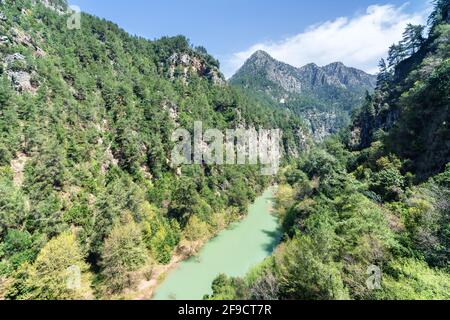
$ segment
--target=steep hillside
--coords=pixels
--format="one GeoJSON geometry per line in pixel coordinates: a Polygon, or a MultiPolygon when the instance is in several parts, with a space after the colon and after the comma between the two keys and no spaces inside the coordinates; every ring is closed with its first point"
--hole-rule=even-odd
{"type": "Polygon", "coordinates": [[[149,275],[153,264],[167,264],[175,253],[184,255],[226,226],[246,213],[247,206],[271,180],[261,175],[258,166],[229,166],[197,165],[176,167],[171,164],[172,134],[177,127],[193,131],[194,121],[202,121],[204,129],[265,128],[284,128],[283,150],[286,155],[296,155],[307,139],[300,121],[289,113],[272,110],[230,88],[225,82],[217,61],[202,48],[195,48],[182,36],[151,41],[129,35],[114,24],[86,14],[81,14],[81,29],[68,28],[67,22],[70,16],[65,1],[1,0],[0,20],[0,294],[10,299],[65,299],[120,294],[125,288],[132,287],[145,275],[149,275]],[[64,275],[71,266],[79,267],[83,276],[83,286],[78,290],[70,290],[65,286],[64,275]]]}
{"type": "MultiPolygon", "coordinates": [[[[388,152],[393,152],[410,164],[405,169],[416,174],[417,178],[421,181],[444,170],[446,165],[450,160],[450,102],[449,98],[450,86],[450,42],[449,13],[444,11],[441,23],[433,25],[428,39],[418,39],[419,49],[381,73],[378,86],[373,96],[368,98],[360,114],[356,117],[349,136],[348,143],[355,151],[370,147],[375,141],[383,141],[388,152]]],[[[391,55],[390,60],[395,60],[391,55]]]]}
{"type": "Polygon", "coordinates": [[[251,271],[244,280],[221,275],[214,283],[212,299],[267,299],[335,300],[346,299],[365,300],[450,300],[450,133],[448,128],[450,112],[450,0],[437,0],[429,24],[430,30],[427,38],[423,26],[408,25],[402,41],[391,48],[390,67],[382,61],[376,92],[367,97],[367,102],[343,142],[340,137],[329,138],[286,168],[280,176],[280,187],[277,197],[277,207],[285,236],[285,240],[272,257],[251,271]]]}
{"type": "Polygon", "coordinates": [[[367,91],[372,92],[376,84],[376,77],[354,68],[350,68],[338,62],[322,67],[312,64],[297,68],[273,59],[270,55],[263,51],[257,51],[250,57],[242,67],[230,80],[231,85],[237,86],[279,108],[287,108],[308,121],[316,140],[322,141],[324,137],[345,127],[349,124],[349,116],[352,110],[361,105],[367,91]]]}

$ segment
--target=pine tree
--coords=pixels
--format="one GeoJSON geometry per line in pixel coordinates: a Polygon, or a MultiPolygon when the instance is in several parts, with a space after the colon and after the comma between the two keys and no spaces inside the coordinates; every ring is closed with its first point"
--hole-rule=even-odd
{"type": "Polygon", "coordinates": [[[380,70],[377,79],[377,87],[379,88],[383,88],[388,84],[391,79],[391,74],[389,70],[386,62],[384,58],[382,58],[379,63],[379,68],[380,70]]]}
{"type": "Polygon", "coordinates": [[[398,43],[400,44],[394,44],[389,48],[388,59],[388,64],[389,68],[397,66],[398,64],[406,58],[406,53],[404,47],[402,43],[398,43]]]}
{"type": "Polygon", "coordinates": [[[450,20],[450,0],[434,0],[434,9],[428,20],[428,24],[433,27],[444,21],[449,22],[450,20]]]}
{"type": "Polygon", "coordinates": [[[423,44],[425,40],[424,36],[423,36],[425,28],[425,26],[419,25],[408,24],[403,34],[403,38],[402,43],[407,53],[412,54],[416,53],[423,44]]]}

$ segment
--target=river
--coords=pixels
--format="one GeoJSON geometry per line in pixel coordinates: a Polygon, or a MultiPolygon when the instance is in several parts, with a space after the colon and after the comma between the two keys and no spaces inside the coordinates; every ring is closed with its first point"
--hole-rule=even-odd
{"type": "Polygon", "coordinates": [[[271,188],[256,200],[254,204],[250,206],[248,216],[241,221],[234,224],[222,232],[204,246],[197,256],[180,263],[178,267],[170,272],[155,292],[154,300],[201,300],[205,294],[212,294],[211,285],[213,280],[221,273],[231,276],[243,276],[255,266],[271,254],[279,242],[280,234],[277,219],[272,212],[274,188],[271,188]]]}

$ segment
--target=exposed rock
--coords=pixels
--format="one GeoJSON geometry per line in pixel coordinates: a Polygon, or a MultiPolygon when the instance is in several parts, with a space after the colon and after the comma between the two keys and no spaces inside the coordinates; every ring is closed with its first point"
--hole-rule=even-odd
{"type": "Polygon", "coordinates": [[[58,13],[59,14],[63,14],[67,13],[68,7],[66,1],[62,1],[56,2],[58,1],[44,0],[34,0],[34,3],[40,3],[46,7],[58,13]]]}
{"type": "Polygon", "coordinates": [[[358,69],[347,67],[342,62],[337,62],[321,67],[311,63],[299,68],[294,67],[276,60],[264,51],[257,51],[251,56],[237,73],[230,79],[230,83],[272,100],[275,107],[286,108],[303,117],[309,124],[315,140],[320,141],[328,135],[336,132],[350,123],[350,111],[362,104],[366,91],[372,92],[376,85],[376,76],[370,75],[358,69]]]}
{"type": "Polygon", "coordinates": [[[153,175],[151,173],[150,169],[147,165],[143,165],[142,167],[141,165],[141,171],[144,177],[145,178],[149,180],[152,180],[153,179],[153,175]]]}
{"type": "Polygon", "coordinates": [[[179,117],[178,112],[178,106],[172,102],[170,101],[165,101],[162,106],[163,109],[169,113],[170,118],[176,122],[177,121],[179,117]]]}
{"type": "Polygon", "coordinates": [[[8,77],[11,81],[18,92],[24,92],[26,91],[34,93],[36,92],[36,86],[32,84],[32,75],[29,73],[25,71],[14,71],[8,70],[7,73],[8,77]]]}
{"type": "Polygon", "coordinates": [[[11,160],[11,167],[14,173],[13,180],[14,185],[19,188],[22,186],[24,178],[24,168],[26,163],[29,159],[29,157],[22,153],[19,153],[15,159],[11,160]]]}
{"type": "MultiPolygon", "coordinates": [[[[256,51],[247,61],[241,69],[232,77],[231,82],[235,83],[239,82],[242,76],[247,77],[252,75],[262,77],[278,85],[286,91],[290,93],[300,93],[306,91],[312,91],[313,93],[322,87],[327,86],[348,89],[357,88],[358,90],[363,89],[372,90],[376,85],[376,76],[370,75],[358,69],[347,67],[342,62],[335,62],[323,67],[320,67],[313,63],[308,64],[300,68],[294,67],[276,60],[264,51],[256,51]]],[[[285,98],[282,95],[281,99],[285,98]]]]}
{"type": "Polygon", "coordinates": [[[11,64],[12,63],[16,61],[25,61],[25,57],[21,54],[19,53],[15,53],[13,54],[7,55],[4,60],[4,61],[6,64],[8,68],[11,64]]]}
{"type": "Polygon", "coordinates": [[[26,58],[22,54],[18,53],[8,54],[4,59],[4,64],[6,69],[6,73],[8,77],[15,87],[16,91],[21,92],[25,91],[35,93],[37,86],[33,81],[33,72],[30,72],[27,68],[19,69],[13,68],[13,63],[17,61],[22,61],[26,66],[26,58]]]}
{"type": "Polygon", "coordinates": [[[109,145],[105,152],[105,160],[102,164],[101,167],[101,171],[103,174],[112,166],[117,166],[119,163],[119,161],[115,158],[113,154],[110,146],[109,145]]]}
{"type": "Polygon", "coordinates": [[[6,36],[0,36],[0,43],[1,45],[8,44],[10,42],[8,37],[6,36]]]}
{"type": "Polygon", "coordinates": [[[186,83],[191,73],[196,74],[202,77],[206,77],[211,80],[214,84],[221,85],[227,84],[223,76],[217,68],[209,66],[203,59],[195,55],[190,54],[186,53],[174,53],[169,59],[169,76],[172,80],[177,76],[181,76],[186,83]],[[175,71],[181,69],[181,75],[177,75],[175,71]]]}
{"type": "Polygon", "coordinates": [[[13,37],[14,42],[15,42],[18,44],[22,44],[26,46],[35,46],[33,39],[27,34],[23,31],[16,28],[11,29],[11,33],[13,37]]]}

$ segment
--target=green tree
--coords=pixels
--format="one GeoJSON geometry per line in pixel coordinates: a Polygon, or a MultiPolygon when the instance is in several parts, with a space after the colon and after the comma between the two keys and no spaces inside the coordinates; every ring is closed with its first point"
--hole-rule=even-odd
{"type": "Polygon", "coordinates": [[[115,226],[105,241],[103,248],[101,266],[102,264],[102,275],[105,281],[105,284],[108,290],[113,293],[118,293],[125,289],[133,286],[136,282],[135,273],[144,266],[148,261],[149,257],[142,238],[141,230],[135,222],[129,221],[124,224],[120,224],[115,226]]]}
{"type": "Polygon", "coordinates": [[[340,269],[338,265],[331,261],[326,261],[326,252],[322,251],[318,243],[314,243],[308,236],[298,236],[288,243],[284,251],[278,261],[277,268],[279,273],[280,293],[281,297],[285,299],[310,300],[348,299],[349,295],[344,286],[340,273],[340,269]]]}
{"type": "Polygon", "coordinates": [[[89,267],[85,262],[82,252],[74,234],[70,232],[66,232],[48,242],[43,248],[32,265],[23,265],[14,275],[14,280],[8,289],[6,297],[10,299],[55,300],[89,299],[91,296],[89,267]]]}
{"type": "Polygon", "coordinates": [[[389,266],[388,274],[383,277],[382,286],[382,290],[378,295],[379,299],[400,300],[450,300],[450,278],[446,272],[429,268],[424,262],[411,259],[401,259],[393,261],[389,266]]]}
{"type": "Polygon", "coordinates": [[[388,58],[388,66],[391,67],[395,67],[406,58],[406,53],[404,45],[401,43],[397,44],[393,44],[389,49],[388,58]]]}
{"type": "Polygon", "coordinates": [[[403,34],[403,38],[402,43],[404,48],[410,55],[416,53],[418,49],[422,46],[425,41],[424,35],[425,26],[419,25],[408,24],[403,34]]]}
{"type": "Polygon", "coordinates": [[[381,89],[382,88],[386,88],[388,85],[391,79],[391,74],[389,70],[388,66],[385,60],[386,59],[381,59],[379,63],[379,73],[377,77],[377,87],[381,89]]]}

